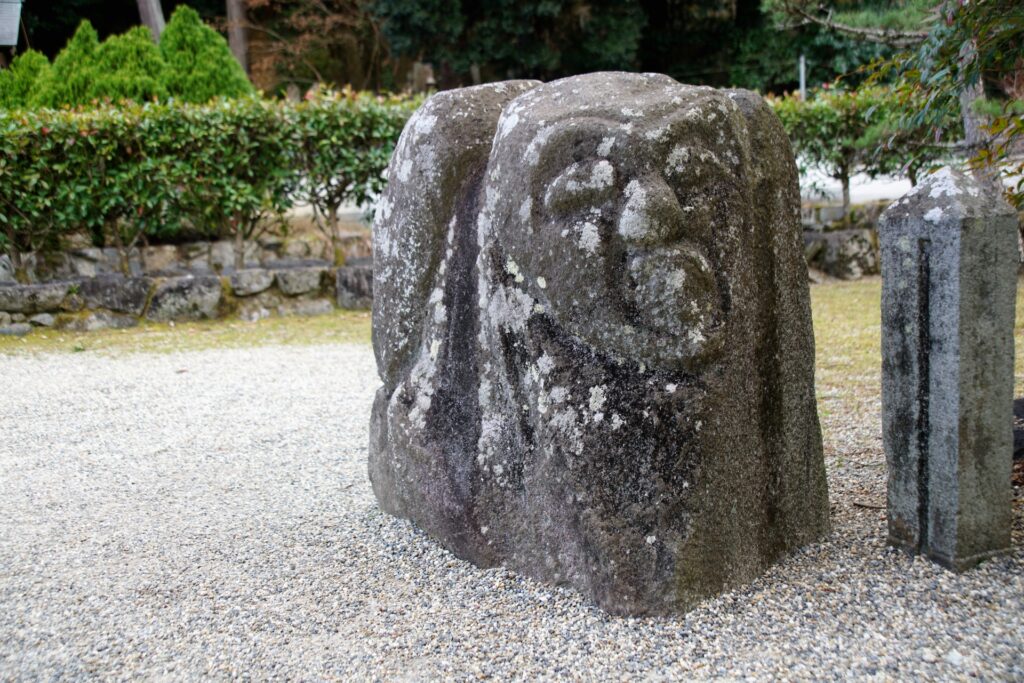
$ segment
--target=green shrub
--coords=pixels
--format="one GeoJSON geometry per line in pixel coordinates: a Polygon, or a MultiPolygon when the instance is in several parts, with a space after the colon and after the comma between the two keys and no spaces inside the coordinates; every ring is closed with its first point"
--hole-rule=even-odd
{"type": "Polygon", "coordinates": [[[120,249],[125,270],[128,252],[141,241],[173,240],[184,225],[211,237],[233,238],[236,243],[236,266],[241,266],[242,246],[298,200],[307,199],[335,215],[341,202],[363,202],[383,189],[383,172],[403,126],[418,100],[325,92],[299,105],[252,98],[220,99],[205,105],[162,103],[103,105],[87,110],[0,110],[0,244],[24,277],[20,256],[23,252],[53,249],[70,233],[88,233],[98,246],[112,244],[120,249]]]}
{"type": "MultiPolygon", "coordinates": [[[[141,26],[137,26],[122,34],[110,37],[102,43],[96,53],[92,83],[87,96],[90,101],[107,99],[113,102],[128,100],[139,102],[166,98],[167,92],[165,85],[165,64],[149,30],[141,26]]],[[[67,104],[84,104],[81,102],[70,102],[67,104]]]]}
{"type": "MultiPolygon", "coordinates": [[[[851,177],[859,172],[873,177],[884,174],[906,174],[915,182],[920,169],[933,163],[942,156],[941,144],[923,131],[912,131],[898,125],[901,112],[920,103],[903,101],[898,95],[883,87],[863,87],[857,90],[825,89],[813,92],[806,102],[795,95],[769,99],[792,143],[799,164],[805,169],[819,169],[842,185],[844,213],[849,214],[851,177]]],[[[951,121],[949,129],[954,134],[956,127],[951,121]]]]}
{"type": "Polygon", "coordinates": [[[176,9],[162,36],[159,48],[153,41],[149,29],[139,26],[100,42],[96,32],[88,21],[83,20],[73,36],[48,69],[44,66],[45,57],[29,51],[18,73],[13,68],[0,73],[0,108],[81,106],[104,100],[142,102],[172,98],[182,102],[205,103],[217,96],[236,97],[252,95],[255,91],[241,67],[232,55],[226,41],[215,31],[204,24],[194,10],[182,5],[176,9]]]}
{"type": "Polygon", "coordinates": [[[59,201],[56,197],[56,188],[65,169],[54,161],[60,157],[59,147],[68,139],[66,135],[51,136],[53,122],[42,120],[31,113],[15,116],[0,109],[0,244],[12,260],[17,279],[25,282],[26,275],[20,255],[27,251],[44,251],[54,248],[60,239],[58,226],[62,227],[59,201]]]}
{"type": "Polygon", "coordinates": [[[26,107],[29,102],[28,98],[40,80],[45,79],[50,68],[50,64],[47,58],[41,53],[33,50],[29,50],[18,55],[7,69],[0,71],[0,108],[12,109],[26,107]]]}
{"type": "Polygon", "coordinates": [[[332,260],[341,259],[337,247],[338,208],[345,202],[362,204],[382,191],[384,183],[384,172],[404,123],[421,100],[417,98],[386,98],[347,90],[340,92],[325,89],[313,91],[306,100],[295,107],[296,152],[298,168],[302,171],[301,199],[312,207],[316,225],[329,241],[332,260]]]}
{"type": "Polygon", "coordinates": [[[166,97],[165,78],[165,65],[159,51],[146,27],[135,27],[123,34],[109,37],[102,44],[98,42],[97,34],[88,21],[83,20],[70,42],[57,56],[45,79],[38,80],[38,87],[29,99],[29,105],[40,107],[82,106],[98,100],[108,99],[112,101],[131,100],[139,102],[166,97]]]}
{"type": "Polygon", "coordinates": [[[161,37],[160,52],[167,66],[165,85],[169,96],[187,102],[204,103],[217,96],[238,97],[253,94],[254,89],[237,60],[233,56],[227,43],[221,35],[203,23],[197,12],[185,5],[180,5],[174,12],[161,37]]]}
{"type": "Polygon", "coordinates": [[[205,107],[187,106],[178,109],[169,125],[174,131],[169,142],[174,156],[184,160],[188,176],[183,186],[179,206],[185,218],[208,234],[234,238],[236,242],[236,268],[242,265],[242,240],[253,238],[266,227],[268,218],[280,215],[292,205],[299,172],[292,159],[294,128],[291,124],[288,106],[254,98],[218,100],[205,107]]]}

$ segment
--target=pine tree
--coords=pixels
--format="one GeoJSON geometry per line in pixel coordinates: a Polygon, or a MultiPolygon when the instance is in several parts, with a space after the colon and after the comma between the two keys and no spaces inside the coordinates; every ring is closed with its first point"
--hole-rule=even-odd
{"type": "Polygon", "coordinates": [[[204,24],[197,13],[186,5],[180,5],[174,12],[161,37],[160,51],[167,66],[165,85],[169,96],[188,102],[203,103],[216,96],[235,97],[251,94],[254,90],[245,73],[231,52],[226,40],[214,30],[204,24]]]}

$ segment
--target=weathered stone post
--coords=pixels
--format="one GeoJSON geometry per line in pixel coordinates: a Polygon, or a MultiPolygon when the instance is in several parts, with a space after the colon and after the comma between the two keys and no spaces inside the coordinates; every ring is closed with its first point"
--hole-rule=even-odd
{"type": "Polygon", "coordinates": [[[1017,261],[1017,218],[1012,208],[969,176],[944,168],[888,208],[881,218],[882,275],[883,437],[888,466],[888,524],[889,542],[959,571],[1010,548],[1014,320],[1017,261]]]}

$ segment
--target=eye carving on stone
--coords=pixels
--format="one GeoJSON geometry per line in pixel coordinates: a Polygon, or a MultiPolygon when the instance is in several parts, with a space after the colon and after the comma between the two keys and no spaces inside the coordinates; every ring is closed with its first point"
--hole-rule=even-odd
{"type": "Polygon", "coordinates": [[[568,215],[598,206],[614,196],[616,174],[613,165],[605,158],[573,163],[558,175],[549,185],[544,195],[544,205],[549,214],[568,215]]]}

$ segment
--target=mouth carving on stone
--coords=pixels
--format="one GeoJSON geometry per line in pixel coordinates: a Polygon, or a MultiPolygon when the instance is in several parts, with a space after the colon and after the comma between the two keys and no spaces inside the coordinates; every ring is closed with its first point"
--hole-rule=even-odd
{"type": "Polygon", "coordinates": [[[680,343],[689,346],[691,353],[699,353],[714,332],[721,308],[721,299],[711,265],[699,248],[691,244],[681,244],[627,250],[623,288],[625,301],[635,309],[642,324],[657,334],[679,337],[680,343]]]}

